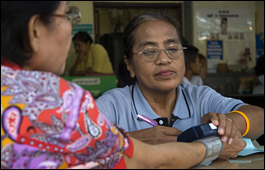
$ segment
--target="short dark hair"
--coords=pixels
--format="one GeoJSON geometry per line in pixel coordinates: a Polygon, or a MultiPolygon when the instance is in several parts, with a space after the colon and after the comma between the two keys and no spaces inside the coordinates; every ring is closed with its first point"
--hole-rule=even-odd
{"type": "Polygon", "coordinates": [[[89,41],[91,43],[93,43],[93,39],[92,38],[87,32],[83,31],[80,31],[76,33],[72,39],[74,42],[74,40],[78,40],[82,42],[87,43],[89,41]]]}
{"type": "Polygon", "coordinates": [[[199,54],[199,58],[200,62],[203,61],[207,61],[205,56],[200,53],[199,54]]]}
{"type": "Polygon", "coordinates": [[[50,15],[59,7],[60,1],[1,1],[1,60],[3,59],[18,64],[21,68],[27,64],[27,61],[31,59],[32,47],[31,49],[30,42],[28,32],[28,23],[31,17],[38,14],[40,15],[40,19],[46,24],[48,25],[53,22],[50,15]]]}
{"type": "Polygon", "coordinates": [[[187,47],[185,58],[185,62],[186,70],[187,68],[191,62],[195,62],[196,60],[197,55],[199,51],[199,49],[192,45],[188,45],[187,47]]]}
{"type": "MultiPolygon", "coordinates": [[[[132,55],[131,55],[133,47],[135,43],[135,33],[137,29],[140,25],[146,21],[155,20],[162,20],[167,22],[173,25],[176,29],[177,33],[182,45],[184,44],[183,36],[182,36],[180,23],[174,18],[170,16],[165,13],[159,12],[148,11],[148,12],[138,15],[131,20],[126,27],[124,31],[123,38],[123,51],[128,60],[132,60],[132,55]]],[[[125,83],[123,84],[128,85],[135,84],[136,78],[131,78],[128,70],[123,69],[127,67],[125,66],[120,66],[120,68],[124,70],[119,71],[118,69],[118,75],[121,71],[123,74],[119,76],[121,80],[120,81],[125,83]],[[129,73],[123,73],[123,71],[127,72],[129,73]],[[124,75],[128,76],[130,77],[125,77],[124,75]]],[[[126,64],[122,61],[121,62],[122,64],[126,64]]]]}

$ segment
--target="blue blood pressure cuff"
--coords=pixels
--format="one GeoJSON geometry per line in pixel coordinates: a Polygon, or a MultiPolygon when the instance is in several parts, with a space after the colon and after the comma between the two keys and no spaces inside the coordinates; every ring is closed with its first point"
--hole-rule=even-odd
{"type": "Polygon", "coordinates": [[[207,124],[203,124],[195,126],[192,127],[186,130],[179,135],[177,139],[178,142],[190,142],[207,137],[211,136],[215,136],[218,135],[217,127],[211,123],[207,124]]]}
{"type": "Polygon", "coordinates": [[[214,160],[219,156],[222,151],[223,147],[223,144],[218,133],[217,127],[215,126],[211,123],[207,124],[205,124],[194,126],[186,130],[179,135],[177,139],[178,142],[200,142],[204,144],[206,148],[206,154],[203,160],[199,165],[202,165],[206,163],[214,160]]]}

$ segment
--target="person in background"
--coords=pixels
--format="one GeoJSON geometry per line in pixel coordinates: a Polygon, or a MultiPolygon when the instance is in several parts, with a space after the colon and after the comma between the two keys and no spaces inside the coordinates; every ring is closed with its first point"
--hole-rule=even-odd
{"type": "MultiPolygon", "coordinates": [[[[183,78],[183,82],[189,85],[192,85],[191,80],[192,76],[196,75],[200,75],[202,70],[202,64],[201,64],[198,52],[199,51],[196,47],[192,45],[188,45],[187,48],[185,58],[185,67],[186,69],[185,74],[183,78]]],[[[201,83],[202,85],[202,82],[201,83]]]]}
{"type": "Polygon", "coordinates": [[[257,74],[253,77],[252,81],[254,85],[253,92],[251,93],[256,94],[264,94],[264,55],[265,54],[261,55],[257,61],[257,63],[255,67],[255,74],[257,74]]]}
{"type": "Polygon", "coordinates": [[[90,35],[86,32],[80,31],[76,33],[72,39],[74,44],[75,49],[77,54],[75,55],[71,66],[70,65],[70,70],[69,75],[72,76],[85,76],[94,75],[100,73],[99,75],[102,74],[113,74],[114,72],[107,52],[105,48],[100,44],[94,44],[92,39],[90,35]]]}
{"type": "MultiPolygon", "coordinates": [[[[263,94],[264,96],[264,54],[263,54],[258,58],[257,63],[255,67],[255,74],[252,80],[252,82],[254,86],[252,94],[263,94]]],[[[257,141],[261,146],[264,146],[264,134],[258,138],[257,141]]]]}
{"type": "MultiPolygon", "coordinates": [[[[72,28],[80,21],[81,16],[78,7],[69,7],[67,1],[1,1],[1,169],[59,169],[73,168],[78,169],[101,168],[147,168],[151,169],[158,168],[189,168],[211,158],[211,154],[205,151],[210,149],[205,142],[211,143],[220,141],[219,137],[197,141],[191,143],[175,142],[157,145],[150,145],[130,137],[121,127],[112,124],[99,110],[91,94],[77,85],[59,77],[64,71],[66,59],[70,48],[72,28]]],[[[222,146],[217,151],[217,156],[222,150],[222,146]]]]}
{"type": "MultiPolygon", "coordinates": [[[[122,88],[118,88],[112,89],[106,92],[96,100],[97,106],[109,119],[111,123],[119,125],[127,131],[130,136],[150,144],[156,144],[177,141],[178,136],[184,131],[193,126],[212,122],[214,125],[218,126],[218,132],[224,145],[225,152],[222,152],[219,158],[224,159],[235,157],[246,145],[245,141],[240,136],[244,136],[248,138],[255,139],[264,133],[264,109],[259,107],[246,104],[240,100],[224,97],[208,86],[200,86],[188,85],[182,82],[185,72],[185,51],[183,51],[183,41],[180,29],[180,24],[173,18],[161,13],[153,12],[149,12],[139,15],[132,19],[125,28],[123,40],[124,62],[126,65],[128,74],[120,75],[120,79],[124,79],[123,83],[129,83],[122,88]],[[145,116],[156,122],[151,125],[139,118],[139,116],[145,116]],[[126,76],[130,74],[131,80],[126,76]]],[[[195,52],[193,52],[197,63],[200,61],[195,52]]],[[[198,75],[201,69],[198,65],[198,75]]],[[[119,68],[124,70],[124,66],[119,68]]]]}
{"type": "Polygon", "coordinates": [[[207,73],[207,61],[205,57],[201,54],[199,52],[198,56],[199,54],[199,60],[201,64],[201,68],[202,67],[200,75],[193,75],[190,81],[191,83],[191,84],[199,86],[203,85],[203,81],[206,77],[207,73]]]}
{"type": "Polygon", "coordinates": [[[127,68],[126,63],[125,65],[123,58],[119,63],[117,71],[118,71],[117,76],[118,84],[117,82],[117,87],[122,87],[120,88],[127,86],[125,85],[130,85],[134,84],[135,80],[132,79],[129,72],[128,73],[127,68]]]}

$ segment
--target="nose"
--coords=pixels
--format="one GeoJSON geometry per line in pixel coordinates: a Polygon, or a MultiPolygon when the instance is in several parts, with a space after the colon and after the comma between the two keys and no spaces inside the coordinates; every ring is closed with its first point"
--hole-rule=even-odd
{"type": "Polygon", "coordinates": [[[157,64],[166,64],[171,62],[171,60],[168,56],[165,49],[160,49],[160,52],[158,53],[158,57],[156,61],[157,64]]]}

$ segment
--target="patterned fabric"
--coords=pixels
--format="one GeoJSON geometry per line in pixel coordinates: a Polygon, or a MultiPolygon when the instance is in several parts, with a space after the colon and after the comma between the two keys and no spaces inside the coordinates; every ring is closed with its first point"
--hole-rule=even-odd
{"type": "Polygon", "coordinates": [[[75,84],[69,82],[49,72],[17,70],[1,65],[1,164],[1,168],[16,168],[20,169],[43,168],[69,168],[78,165],[84,168],[113,168],[123,157],[123,152],[129,147],[129,139],[125,132],[119,127],[111,124],[105,116],[99,112],[91,94],[75,84]]]}

